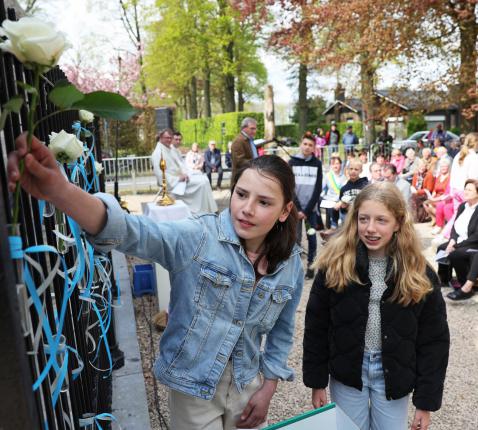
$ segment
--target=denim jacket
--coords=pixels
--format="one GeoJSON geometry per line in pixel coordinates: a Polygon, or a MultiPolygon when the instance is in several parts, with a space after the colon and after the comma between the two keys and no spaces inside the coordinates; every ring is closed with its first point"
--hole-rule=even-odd
{"type": "Polygon", "coordinates": [[[171,286],[169,322],[160,341],[160,353],[153,369],[158,380],[173,389],[204,399],[212,399],[217,385],[228,361],[232,360],[235,385],[240,392],[260,372],[268,379],[293,380],[293,370],[288,367],[287,360],[293,341],[295,313],[303,288],[303,270],[297,245],[288,259],[280,263],[274,273],[263,276],[256,284],[254,270],[233,228],[228,209],[219,215],[207,214],[179,221],[159,223],[145,217],[128,215],[119,206],[114,197],[106,194],[96,194],[107,206],[107,224],[99,234],[89,239],[96,249],[106,252],[114,248],[122,252],[157,262],[169,271],[171,286]]]}

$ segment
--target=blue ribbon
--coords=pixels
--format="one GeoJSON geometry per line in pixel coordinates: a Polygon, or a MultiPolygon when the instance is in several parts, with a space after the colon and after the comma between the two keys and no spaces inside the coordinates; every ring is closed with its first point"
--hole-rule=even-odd
{"type": "Polygon", "coordinates": [[[79,427],[81,428],[89,426],[93,424],[96,425],[99,430],[102,430],[102,428],[99,421],[116,421],[116,418],[111,414],[106,413],[102,413],[97,415],[89,417],[79,419],[79,427]]]}

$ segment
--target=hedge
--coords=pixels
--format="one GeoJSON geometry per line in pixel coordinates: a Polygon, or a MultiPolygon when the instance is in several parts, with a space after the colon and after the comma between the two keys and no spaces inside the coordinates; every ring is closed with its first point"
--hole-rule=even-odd
{"type": "Polygon", "coordinates": [[[291,124],[276,125],[275,129],[276,133],[276,137],[283,138],[289,137],[297,140],[299,131],[298,128],[298,124],[291,123],[291,124]]]}
{"type": "Polygon", "coordinates": [[[414,133],[420,131],[427,130],[427,123],[423,115],[421,114],[415,114],[410,116],[409,115],[407,126],[407,135],[410,136],[414,133]]]}
{"type": "Polygon", "coordinates": [[[179,131],[182,133],[185,146],[190,146],[193,142],[197,142],[201,148],[206,148],[209,140],[215,140],[219,146],[223,144],[222,150],[225,151],[227,142],[232,141],[240,131],[240,126],[243,119],[247,117],[254,118],[257,122],[257,137],[262,138],[264,134],[264,117],[263,113],[253,112],[229,112],[231,113],[219,114],[208,118],[204,118],[189,120],[182,120],[179,124],[179,131]],[[224,136],[221,135],[221,124],[224,123],[224,136]]]}

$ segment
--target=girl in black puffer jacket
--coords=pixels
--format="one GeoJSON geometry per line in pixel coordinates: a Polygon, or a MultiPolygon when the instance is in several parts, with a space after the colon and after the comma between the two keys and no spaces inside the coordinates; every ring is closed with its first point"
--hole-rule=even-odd
{"type": "Polygon", "coordinates": [[[342,228],[325,247],[317,261],[318,273],[311,291],[306,313],[304,340],[303,379],[306,386],[312,388],[312,402],[315,408],[327,403],[326,388],[330,380],[331,397],[362,430],[406,430],[409,393],[413,392],[413,402],[416,408],[412,429],[428,429],[430,412],[440,409],[449,350],[449,332],[446,317],[446,310],[437,275],[426,263],[406,204],[396,186],[390,183],[377,183],[366,187],[357,196],[342,228]]]}

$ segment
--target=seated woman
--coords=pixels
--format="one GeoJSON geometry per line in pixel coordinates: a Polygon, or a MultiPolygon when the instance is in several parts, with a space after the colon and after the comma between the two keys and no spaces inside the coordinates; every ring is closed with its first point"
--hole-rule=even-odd
{"type": "Polygon", "coordinates": [[[397,174],[401,174],[405,164],[405,158],[400,150],[401,149],[393,149],[391,153],[390,161],[389,164],[391,164],[395,166],[397,171],[397,174]]]}
{"type": "MultiPolygon", "coordinates": [[[[447,159],[441,159],[439,165],[439,173],[435,180],[434,187],[430,198],[424,202],[424,207],[426,211],[435,223],[436,225],[431,234],[439,234],[445,224],[445,219],[449,218],[453,213],[453,204],[451,196],[449,192],[450,172],[450,161],[447,159]]],[[[428,164],[423,160],[426,166],[428,164]]],[[[433,170],[429,169],[427,170],[431,171],[433,170]]]]}
{"type": "Polygon", "coordinates": [[[448,264],[439,263],[438,267],[438,271],[441,281],[446,284],[450,281],[453,268],[461,287],[446,296],[452,300],[464,300],[470,298],[473,294],[473,285],[478,277],[478,252],[470,252],[470,250],[478,250],[478,211],[475,210],[478,205],[478,180],[470,179],[466,181],[464,191],[464,202],[459,206],[452,230],[450,240],[438,247],[438,251],[443,250],[447,253],[448,264]]]}
{"type": "Polygon", "coordinates": [[[426,163],[419,159],[418,158],[417,169],[414,174],[412,180],[410,205],[414,220],[414,222],[426,222],[429,216],[424,207],[424,202],[426,201],[433,191],[435,180],[433,173],[427,170],[426,163]]]}
{"type": "Polygon", "coordinates": [[[200,153],[198,144],[196,142],[192,143],[190,151],[187,152],[185,160],[185,163],[190,172],[203,172],[204,164],[204,157],[202,153],[200,153]]]}
{"type": "Polygon", "coordinates": [[[411,183],[413,176],[417,170],[419,158],[417,157],[414,148],[408,148],[405,153],[405,160],[404,165],[402,171],[400,175],[401,178],[406,180],[411,183]]]}

